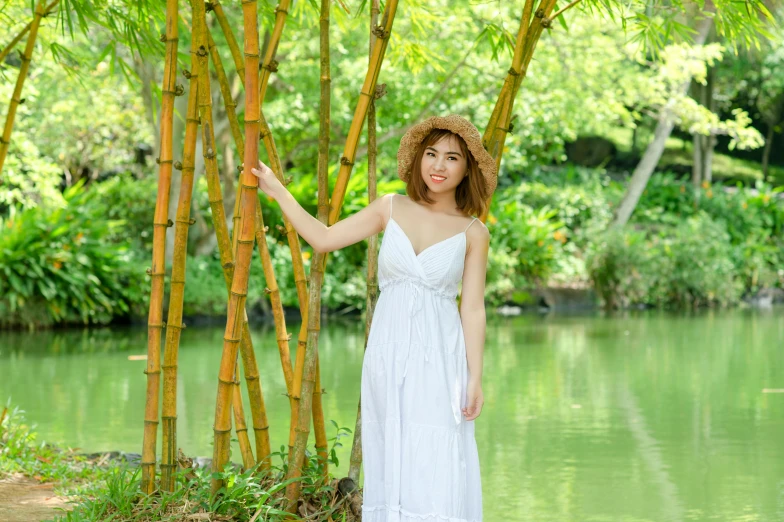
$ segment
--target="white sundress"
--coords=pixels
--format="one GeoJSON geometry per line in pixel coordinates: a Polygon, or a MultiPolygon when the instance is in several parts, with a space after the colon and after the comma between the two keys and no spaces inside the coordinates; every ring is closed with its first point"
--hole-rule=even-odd
{"type": "Polygon", "coordinates": [[[380,293],[373,316],[361,377],[361,437],[364,472],[362,522],[480,522],[482,518],[482,500],[479,461],[474,432],[474,421],[466,421],[461,410],[466,404],[466,388],[469,376],[463,329],[455,297],[462,277],[466,252],[466,232],[476,218],[461,232],[428,247],[417,255],[408,237],[392,216],[393,197],[379,253],[378,270],[380,293]]]}

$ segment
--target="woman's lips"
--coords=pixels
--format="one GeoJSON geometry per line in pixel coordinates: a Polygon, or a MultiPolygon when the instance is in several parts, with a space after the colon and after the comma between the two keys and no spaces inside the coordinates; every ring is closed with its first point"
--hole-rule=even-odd
{"type": "Polygon", "coordinates": [[[430,175],[430,176],[434,183],[440,183],[446,180],[446,178],[442,176],[434,175],[430,175]]]}

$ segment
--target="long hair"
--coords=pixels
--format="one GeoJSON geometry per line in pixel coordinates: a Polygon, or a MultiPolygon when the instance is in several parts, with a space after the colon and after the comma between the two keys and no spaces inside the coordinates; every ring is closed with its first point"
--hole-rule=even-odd
{"type": "Polygon", "coordinates": [[[424,201],[428,203],[435,202],[428,196],[428,188],[421,176],[421,162],[426,148],[433,145],[450,136],[454,136],[458,141],[461,152],[467,161],[467,174],[457,187],[455,197],[458,208],[467,215],[482,215],[487,207],[487,191],[484,177],[479,169],[478,164],[471,153],[462,137],[445,129],[433,129],[422,141],[417,149],[411,168],[411,174],[406,187],[407,194],[413,201],[424,201]]]}

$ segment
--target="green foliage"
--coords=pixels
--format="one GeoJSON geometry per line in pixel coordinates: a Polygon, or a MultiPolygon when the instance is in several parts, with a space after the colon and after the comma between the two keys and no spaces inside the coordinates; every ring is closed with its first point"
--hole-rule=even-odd
{"type": "Polygon", "coordinates": [[[489,260],[487,283],[489,294],[495,302],[512,299],[510,292],[520,289],[544,284],[555,267],[557,252],[561,245],[560,240],[565,238],[563,229],[564,223],[556,220],[558,211],[546,205],[536,210],[524,202],[525,191],[518,187],[500,192],[493,200],[488,220],[492,227],[492,242],[489,260]]]}
{"type": "Polygon", "coordinates": [[[5,324],[25,324],[29,325],[78,322],[85,323],[104,323],[131,312],[135,304],[143,301],[143,274],[131,261],[131,255],[126,245],[113,245],[107,241],[124,223],[118,220],[110,220],[97,213],[90,212],[90,201],[97,193],[85,190],[80,183],[63,193],[64,207],[41,206],[11,213],[9,217],[1,220],[0,254],[0,316],[5,324]]]}

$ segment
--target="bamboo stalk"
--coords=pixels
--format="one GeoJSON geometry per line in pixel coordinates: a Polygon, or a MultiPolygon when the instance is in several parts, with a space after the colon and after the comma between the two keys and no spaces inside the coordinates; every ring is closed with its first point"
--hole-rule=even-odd
{"type": "MultiPolygon", "coordinates": [[[[287,479],[301,476],[309,430],[318,348],[318,338],[320,330],[321,300],[320,302],[323,279],[327,258],[327,253],[316,253],[311,264],[309,287],[308,315],[308,332],[302,381],[301,394],[297,421],[295,446],[289,455],[287,479]]],[[[388,0],[380,25],[373,30],[377,37],[363,87],[361,91],[341,160],[341,165],[331,199],[328,225],[334,224],[338,220],[355,156],[358,142],[370,102],[374,98],[376,85],[391,31],[397,7],[398,0],[388,0]]],[[[296,480],[287,486],[287,511],[292,512],[296,509],[301,487],[301,481],[296,480]]]]}
{"type": "Polygon", "coordinates": [[[269,78],[272,72],[276,72],[279,64],[275,59],[275,57],[282,32],[287,16],[290,4],[290,0],[280,0],[279,4],[275,8],[275,22],[270,40],[269,46],[268,46],[261,66],[259,90],[259,99],[262,103],[265,98],[269,78]]]}
{"type": "MultiPolygon", "coordinates": [[[[254,437],[256,445],[256,454],[261,464],[260,469],[264,470],[269,469],[271,463],[269,459],[270,451],[267,416],[260,381],[257,362],[253,350],[244,348],[250,344],[242,342],[240,348],[251,407],[254,429],[254,437]]],[[[241,132],[235,109],[237,104],[232,99],[227,77],[221,59],[208,28],[207,34],[209,42],[211,59],[215,67],[221,92],[234,141],[240,155],[244,158],[244,139],[241,132]]],[[[235,219],[235,226],[232,232],[232,244],[236,249],[239,229],[237,225],[239,221],[235,219]]],[[[263,227],[260,204],[256,198],[256,212],[260,221],[256,222],[255,228],[263,227]]],[[[236,197],[235,208],[235,217],[238,216],[240,197],[236,197]]],[[[272,264],[270,260],[268,268],[272,269],[272,264]]],[[[288,344],[286,344],[286,355],[288,355],[288,344]]],[[[265,269],[265,277],[269,276],[265,269]]]]}
{"type": "Polygon", "coordinates": [[[240,384],[238,363],[235,363],[235,373],[232,404],[235,422],[235,431],[237,435],[241,456],[243,461],[243,465],[246,470],[251,468],[255,465],[255,461],[248,436],[248,429],[246,424],[242,401],[240,384]]]}
{"type": "MultiPolygon", "coordinates": [[[[287,390],[291,406],[291,425],[289,441],[289,451],[293,446],[296,435],[295,428],[300,397],[301,379],[304,366],[304,354],[307,341],[307,309],[308,291],[299,238],[297,233],[284,214],[283,218],[284,228],[291,253],[294,277],[302,321],[298,337],[297,357],[294,371],[290,374],[286,363],[291,361],[287,341],[289,335],[280,326],[285,326],[282,313],[276,321],[276,331],[287,390]],[[293,381],[288,378],[293,376],[293,381]]],[[[261,125],[260,134],[265,146],[271,168],[281,182],[287,184],[285,179],[277,150],[269,128],[264,117],[262,106],[264,99],[260,98],[260,115],[261,125]]],[[[313,409],[314,422],[318,445],[320,440],[327,440],[321,410],[321,401],[317,399],[313,409]]],[[[227,32],[227,41],[230,47],[238,47],[226,21],[220,22],[225,15],[216,10],[221,26],[227,32]]],[[[280,30],[276,31],[270,41],[268,49],[276,49],[282,33],[282,24],[285,20],[284,12],[275,21],[281,20],[280,30]]],[[[240,51],[232,51],[232,55],[235,59],[235,65],[239,70],[239,65],[236,61],[240,51]]],[[[235,228],[239,229],[239,220],[235,219],[235,228]]],[[[264,227],[263,221],[258,221],[257,226],[264,227]]],[[[321,393],[320,385],[314,393],[321,393]]],[[[277,291],[277,285],[270,295],[277,291]]]]}
{"type": "MultiPolygon", "coordinates": [[[[242,328],[243,312],[247,294],[249,270],[253,249],[255,226],[254,215],[258,186],[255,176],[251,172],[258,155],[259,125],[260,115],[258,94],[259,60],[257,2],[250,0],[243,0],[245,75],[245,141],[243,171],[239,193],[241,198],[241,227],[239,232],[236,261],[227,311],[227,321],[220,367],[214,426],[215,435],[212,468],[213,473],[221,471],[228,460],[229,438],[231,428],[229,405],[231,401],[231,386],[235,361],[242,328]]],[[[211,491],[214,496],[224,484],[220,478],[212,478],[211,491]]],[[[198,9],[198,24],[206,29],[206,20],[202,4],[198,9]]],[[[201,3],[196,1],[194,7],[201,3]]]]}
{"type": "MultiPolygon", "coordinates": [[[[520,86],[525,77],[536,46],[544,29],[550,26],[551,21],[549,17],[555,4],[555,0],[542,0],[533,17],[533,21],[529,23],[532,17],[533,0],[526,0],[514,52],[513,61],[489,122],[483,136],[483,144],[496,161],[497,171],[500,167],[506,138],[511,130],[511,124],[514,102],[520,86]]],[[[482,223],[486,221],[492,199],[491,194],[485,211],[480,217],[482,223]]]]}
{"type": "Polygon", "coordinates": [[[43,0],[39,0],[36,6],[34,16],[30,26],[29,33],[25,48],[21,56],[21,64],[13,93],[10,100],[6,119],[2,135],[0,139],[0,172],[1,174],[8,150],[12,131],[18,106],[24,101],[21,97],[22,90],[27,76],[41,20],[44,15],[44,5],[43,0]]]}
{"type": "MultiPolygon", "coordinates": [[[[330,0],[321,0],[320,25],[320,116],[317,172],[318,186],[318,195],[317,216],[320,222],[327,224],[329,215],[328,186],[329,149],[331,102],[331,82],[329,37],[330,19],[330,0]]],[[[319,367],[317,363],[313,401],[314,427],[316,442],[316,450],[321,471],[321,479],[323,485],[329,481],[328,448],[324,426],[322,398],[319,367]]]]}
{"type": "Polygon", "coordinates": [[[215,14],[220,27],[228,43],[238,74],[244,85],[245,75],[245,66],[243,56],[233,32],[221,4],[219,0],[211,0],[211,8],[215,14]]]}
{"type": "Polygon", "coordinates": [[[175,483],[174,472],[177,465],[177,434],[176,430],[177,408],[177,376],[178,354],[181,332],[185,326],[182,322],[186,267],[188,232],[191,224],[190,213],[194,179],[195,154],[199,123],[198,106],[198,62],[192,54],[191,70],[187,75],[189,79],[189,90],[183,153],[181,181],[175,224],[175,235],[173,247],[172,272],[170,286],[170,294],[164,352],[163,377],[162,435],[161,486],[163,491],[174,491],[175,483]]]}
{"type": "MultiPolygon", "coordinates": [[[[375,234],[368,239],[368,264],[365,327],[364,352],[367,347],[368,338],[378,294],[377,266],[378,262],[378,234],[375,234]]],[[[375,106],[375,97],[369,105],[367,118],[368,122],[367,134],[368,138],[367,152],[368,158],[368,199],[370,203],[377,198],[376,158],[377,150],[377,132],[375,106]]],[[[361,395],[357,407],[357,413],[350,457],[350,463],[348,476],[358,485],[362,460],[361,395]]],[[[372,31],[377,24],[378,16],[380,9],[378,0],[372,0],[370,15],[369,53],[372,58],[372,49],[376,38],[372,31]]]]}
{"type": "MultiPolygon", "coordinates": [[[[30,30],[33,22],[31,21],[18,33],[0,53],[0,64],[4,61],[7,56],[16,45],[30,30]]],[[[42,17],[48,16],[53,10],[59,2],[59,0],[53,0],[45,9],[42,17]]]]}
{"type": "Polygon", "coordinates": [[[176,92],[176,73],[178,42],[178,9],[177,0],[166,0],[166,31],[165,36],[166,50],[164,72],[162,82],[162,97],[160,127],[161,142],[159,164],[160,164],[155,213],[153,223],[153,245],[152,266],[149,272],[151,279],[151,289],[148,322],[148,336],[147,383],[143,445],[141,464],[142,471],[141,490],[150,495],[155,489],[156,444],[158,420],[158,408],[160,380],[160,356],[161,332],[165,325],[162,321],[165,265],[165,241],[166,229],[172,223],[167,219],[172,170],[172,135],[174,100],[176,92]]]}

